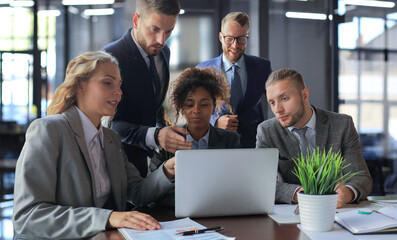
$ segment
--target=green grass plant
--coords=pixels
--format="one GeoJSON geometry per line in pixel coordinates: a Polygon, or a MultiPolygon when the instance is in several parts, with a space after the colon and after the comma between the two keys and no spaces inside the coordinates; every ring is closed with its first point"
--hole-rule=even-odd
{"type": "Polygon", "coordinates": [[[344,160],[339,150],[338,153],[332,152],[332,147],[327,153],[326,150],[321,151],[318,147],[311,153],[309,153],[305,156],[302,154],[293,160],[296,166],[292,172],[299,179],[305,194],[320,195],[334,194],[339,187],[358,173],[359,172],[353,173],[350,172],[344,173],[344,169],[350,165],[344,165],[344,160]]]}

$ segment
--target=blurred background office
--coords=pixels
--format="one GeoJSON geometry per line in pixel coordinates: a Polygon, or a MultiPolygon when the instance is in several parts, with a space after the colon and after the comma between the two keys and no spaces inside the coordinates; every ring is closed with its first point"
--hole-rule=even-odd
{"type": "MultiPolygon", "coordinates": [[[[363,152],[375,181],[373,195],[397,194],[397,8],[395,1],[343,0],[180,0],[182,9],[174,31],[167,43],[171,50],[171,81],[175,79],[184,69],[219,55],[222,49],[218,39],[221,19],[230,11],[243,11],[248,13],[251,19],[250,36],[247,47],[247,53],[267,58],[271,61],[273,70],[283,67],[291,67],[302,73],[311,93],[310,102],[320,107],[351,115],[359,133],[363,152]]],[[[102,49],[105,45],[121,37],[124,32],[132,26],[132,15],[135,10],[135,0],[0,0],[0,195],[0,239],[12,239],[12,192],[15,163],[24,142],[24,133],[29,123],[36,118],[46,116],[46,109],[50,102],[55,88],[62,83],[66,66],[69,60],[86,51],[102,49]]]]}

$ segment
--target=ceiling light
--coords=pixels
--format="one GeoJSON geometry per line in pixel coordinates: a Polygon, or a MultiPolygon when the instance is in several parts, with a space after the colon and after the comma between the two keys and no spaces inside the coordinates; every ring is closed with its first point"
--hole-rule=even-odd
{"type": "Polygon", "coordinates": [[[326,14],[316,13],[298,12],[286,12],[286,14],[285,14],[287,18],[307,19],[316,20],[325,20],[327,19],[327,15],[326,14]]]}
{"type": "Polygon", "coordinates": [[[12,1],[8,4],[12,7],[30,7],[34,6],[34,1],[12,1]]]}
{"type": "Polygon", "coordinates": [[[181,15],[185,13],[185,10],[184,9],[180,9],[179,15],[180,14],[181,15]]]}
{"type": "Polygon", "coordinates": [[[13,0],[0,0],[0,5],[10,4],[12,1],[13,0]]]}
{"type": "Polygon", "coordinates": [[[110,8],[106,8],[104,9],[87,9],[83,11],[84,15],[91,16],[97,16],[106,15],[110,15],[114,14],[114,9],[110,8]]]}
{"type": "Polygon", "coordinates": [[[383,1],[365,0],[345,0],[344,4],[345,3],[347,5],[367,6],[372,7],[392,8],[396,5],[395,4],[394,2],[387,1],[383,1]]]}
{"type": "Polygon", "coordinates": [[[41,16],[56,16],[54,17],[60,16],[61,12],[58,10],[40,10],[39,12],[38,10],[38,15],[41,16]]]}
{"type": "Polygon", "coordinates": [[[112,4],[116,1],[114,0],[63,0],[62,3],[64,5],[97,5],[112,4]]]}

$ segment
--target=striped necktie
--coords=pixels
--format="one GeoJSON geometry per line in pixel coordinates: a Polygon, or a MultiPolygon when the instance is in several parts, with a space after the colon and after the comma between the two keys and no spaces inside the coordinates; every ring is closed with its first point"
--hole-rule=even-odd
{"type": "Polygon", "coordinates": [[[293,131],[294,131],[299,135],[299,139],[300,149],[304,157],[305,156],[306,158],[307,153],[310,152],[309,146],[308,144],[308,140],[306,136],[306,131],[307,133],[308,127],[306,126],[303,128],[294,128],[293,131]]]}

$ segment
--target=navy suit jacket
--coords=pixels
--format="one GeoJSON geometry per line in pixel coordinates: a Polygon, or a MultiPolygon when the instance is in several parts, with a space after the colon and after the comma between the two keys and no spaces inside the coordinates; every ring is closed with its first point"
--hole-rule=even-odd
{"type": "Polygon", "coordinates": [[[148,173],[147,158],[152,156],[152,150],[147,147],[145,139],[149,127],[164,126],[164,110],[162,106],[168,87],[169,79],[169,66],[170,50],[166,45],[160,54],[163,58],[166,65],[165,69],[165,80],[160,103],[156,105],[153,84],[153,77],[137,47],[131,35],[131,28],[122,36],[122,38],[104,47],[104,50],[118,59],[121,74],[122,82],[121,90],[124,92],[121,100],[117,107],[117,110],[110,127],[120,135],[126,153],[129,159],[136,167],[144,178],[148,173]]]}
{"type": "MultiPolygon", "coordinates": [[[[241,104],[236,113],[238,116],[239,122],[239,126],[237,131],[240,135],[240,142],[243,148],[255,148],[257,126],[265,120],[263,109],[266,109],[267,105],[266,100],[262,105],[262,97],[265,97],[265,84],[268,77],[272,71],[270,61],[266,60],[266,59],[250,55],[244,54],[247,73],[247,89],[241,104]]],[[[224,71],[222,68],[222,54],[214,59],[211,59],[196,66],[202,68],[211,66],[224,71]]],[[[223,105],[220,112],[217,108],[211,119],[211,124],[214,125],[218,117],[229,114],[231,114],[227,108],[223,105]]]]}

